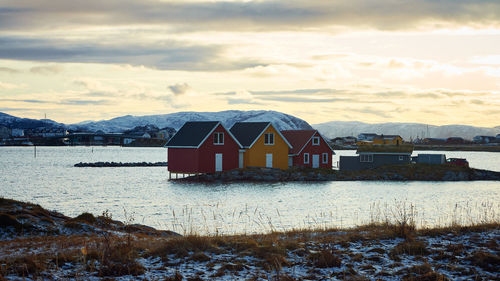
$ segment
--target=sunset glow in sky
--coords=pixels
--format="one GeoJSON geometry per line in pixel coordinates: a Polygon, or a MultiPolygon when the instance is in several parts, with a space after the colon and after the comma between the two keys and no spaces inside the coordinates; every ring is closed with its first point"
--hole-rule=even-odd
{"type": "Polygon", "coordinates": [[[165,114],[181,111],[260,110],[276,110],[300,117],[312,124],[336,120],[369,122],[418,122],[438,125],[457,124],[491,127],[500,125],[500,1],[462,0],[366,0],[332,1],[317,0],[257,1],[168,1],[94,0],[78,1],[56,0],[44,1],[0,0],[0,111],[17,116],[39,119],[45,117],[64,123],[106,119],[128,114],[137,115],[165,114]]]}

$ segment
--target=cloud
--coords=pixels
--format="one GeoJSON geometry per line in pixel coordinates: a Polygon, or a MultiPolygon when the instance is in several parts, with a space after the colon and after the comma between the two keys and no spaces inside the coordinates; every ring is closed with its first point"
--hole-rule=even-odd
{"type": "Polygon", "coordinates": [[[407,93],[400,91],[390,91],[386,92],[378,92],[373,94],[374,96],[381,97],[398,98],[405,98],[407,95],[407,93]]]}
{"type": "Polygon", "coordinates": [[[71,99],[66,99],[59,101],[52,101],[36,99],[0,99],[0,101],[19,102],[30,103],[45,104],[49,104],[70,105],[100,105],[109,104],[112,103],[108,100],[93,100],[71,99]]]}
{"type": "Polygon", "coordinates": [[[133,24],[173,26],[178,29],[191,30],[286,30],[308,29],[316,27],[339,26],[386,30],[398,30],[440,24],[445,26],[468,25],[472,26],[485,25],[498,25],[500,20],[500,3],[495,0],[388,0],[378,1],[366,0],[336,1],[313,0],[263,1],[154,1],[112,0],[108,1],[92,0],[70,3],[65,0],[37,1],[20,0],[4,3],[0,13],[0,27],[6,30],[41,28],[52,28],[56,26],[93,25],[129,25],[133,24]]]}
{"type": "MultiPolygon", "coordinates": [[[[164,70],[220,71],[242,69],[266,64],[256,61],[241,59],[237,61],[232,61],[222,57],[225,48],[221,46],[207,45],[195,45],[178,41],[166,41],[148,45],[148,44],[125,43],[121,44],[102,44],[84,41],[72,41],[56,39],[43,39],[14,36],[2,36],[0,40],[0,58],[4,59],[37,61],[56,62],[106,63],[139,65],[164,70]]],[[[32,72],[42,73],[55,72],[58,68],[50,67],[32,67],[32,72]]]]}
{"type": "Polygon", "coordinates": [[[19,70],[7,67],[0,67],[0,72],[4,72],[12,74],[18,73],[20,72],[19,70]]]}
{"type": "Polygon", "coordinates": [[[241,104],[261,104],[261,103],[257,101],[251,92],[245,91],[235,91],[237,92],[220,93],[216,95],[222,95],[227,97],[227,100],[228,104],[232,105],[241,104]]]}
{"type": "Polygon", "coordinates": [[[57,104],[68,105],[103,105],[110,104],[112,103],[108,100],[89,100],[71,99],[66,99],[59,102],[57,102],[57,104]]]}
{"type": "Polygon", "coordinates": [[[267,95],[265,96],[274,95],[300,95],[300,96],[304,95],[317,94],[315,95],[322,94],[329,94],[327,95],[341,93],[345,92],[341,90],[331,89],[317,88],[319,89],[296,89],[292,90],[270,91],[252,91],[253,96],[254,95],[267,95]]]}
{"type": "Polygon", "coordinates": [[[361,108],[349,108],[344,110],[346,111],[357,112],[365,114],[372,115],[379,117],[386,118],[391,118],[392,116],[387,110],[375,109],[371,107],[365,107],[361,108]]]}
{"type": "Polygon", "coordinates": [[[30,72],[32,73],[39,74],[47,75],[51,74],[55,74],[59,73],[63,71],[63,67],[58,65],[50,65],[48,66],[38,66],[30,68],[30,72]]]}
{"type": "Polygon", "coordinates": [[[0,81],[0,89],[12,89],[19,88],[19,86],[11,83],[5,83],[0,81]]]}
{"type": "Polygon", "coordinates": [[[109,92],[88,92],[81,94],[81,96],[90,97],[114,97],[118,96],[118,94],[109,92]]]}
{"type": "Polygon", "coordinates": [[[49,102],[44,100],[32,99],[9,99],[3,98],[5,99],[0,99],[0,101],[16,102],[33,103],[51,103],[49,102]]]}
{"type": "Polygon", "coordinates": [[[0,107],[0,112],[18,111],[25,111],[30,109],[27,108],[21,108],[15,107],[17,108],[4,107],[0,107]]]}
{"type": "Polygon", "coordinates": [[[489,65],[500,65],[500,55],[489,55],[485,56],[477,56],[473,57],[470,61],[471,63],[489,65]]]}
{"type": "Polygon", "coordinates": [[[333,102],[348,101],[352,101],[351,99],[339,98],[318,98],[313,96],[311,97],[306,97],[308,96],[303,97],[283,96],[261,96],[263,97],[258,97],[263,100],[278,101],[283,102],[304,103],[324,103],[333,102]]]}
{"type": "Polygon", "coordinates": [[[168,86],[168,88],[174,95],[179,96],[179,95],[183,95],[192,88],[186,83],[178,83],[180,84],[176,84],[168,86]]]}

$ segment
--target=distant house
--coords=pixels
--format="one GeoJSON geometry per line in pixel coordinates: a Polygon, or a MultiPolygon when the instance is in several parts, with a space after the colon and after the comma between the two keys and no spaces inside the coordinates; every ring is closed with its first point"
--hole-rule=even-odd
{"type": "Polygon", "coordinates": [[[288,168],[288,157],[289,151],[292,147],[288,141],[284,137],[270,122],[236,122],[230,130],[230,131],[242,146],[243,148],[239,154],[239,168],[254,167],[262,167],[286,169],[288,168]]]}
{"type": "Polygon", "coordinates": [[[243,148],[236,138],[218,121],[206,121],[204,122],[186,122],[179,130],[169,141],[166,145],[168,149],[168,171],[175,173],[184,173],[188,174],[197,173],[210,173],[224,171],[234,169],[239,167],[239,158],[238,160],[239,150],[243,148]]]}
{"type": "Polygon", "coordinates": [[[445,164],[446,162],[446,155],[444,154],[419,154],[416,156],[412,157],[412,161],[416,162],[414,163],[434,164],[445,164]]]}
{"type": "Polygon", "coordinates": [[[165,128],[159,130],[157,136],[157,138],[168,140],[175,135],[176,131],[174,128],[169,127],[165,127],[165,128]]]}
{"type": "Polygon", "coordinates": [[[8,139],[10,136],[10,129],[4,126],[0,126],[0,139],[8,139]]]}
{"type": "Polygon", "coordinates": [[[450,137],[446,139],[446,144],[464,144],[465,142],[466,141],[462,138],[460,137],[450,137]]]}
{"type": "Polygon", "coordinates": [[[373,141],[374,138],[378,136],[377,134],[373,133],[362,133],[358,135],[357,141],[373,141]]]}
{"type": "Polygon", "coordinates": [[[413,151],[413,145],[404,144],[398,146],[394,145],[382,146],[366,146],[358,147],[357,156],[340,156],[339,167],[340,170],[362,170],[375,168],[386,165],[410,164],[411,160],[411,155],[413,151]]]}
{"type": "Polygon", "coordinates": [[[11,131],[11,136],[14,137],[24,137],[24,131],[23,129],[13,128],[11,131]]]}
{"type": "Polygon", "coordinates": [[[473,141],[474,143],[483,144],[493,143],[496,142],[497,138],[494,136],[475,136],[473,139],[473,141]]]}
{"type": "Polygon", "coordinates": [[[353,145],[357,142],[357,138],[352,136],[348,136],[343,138],[344,145],[353,145]]]}
{"type": "Polygon", "coordinates": [[[335,145],[343,146],[344,145],[352,145],[356,144],[357,140],[355,137],[351,136],[346,136],[348,137],[337,137],[331,140],[331,142],[335,145]]]}
{"type": "Polygon", "coordinates": [[[403,140],[401,136],[397,135],[385,135],[381,134],[383,135],[378,135],[374,137],[372,141],[374,145],[375,144],[388,144],[399,145],[403,143],[403,140]]]}
{"type": "Polygon", "coordinates": [[[432,145],[438,145],[445,144],[447,140],[446,138],[425,138],[422,142],[423,144],[432,145]]]}
{"type": "Polygon", "coordinates": [[[325,139],[321,136],[317,130],[285,130],[280,132],[288,141],[292,147],[289,152],[288,167],[293,167],[330,168],[332,167],[332,155],[335,154],[325,139]]]}

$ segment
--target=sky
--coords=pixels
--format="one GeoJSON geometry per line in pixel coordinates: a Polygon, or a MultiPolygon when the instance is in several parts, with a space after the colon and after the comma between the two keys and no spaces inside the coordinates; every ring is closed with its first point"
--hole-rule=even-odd
{"type": "Polygon", "coordinates": [[[0,0],[0,111],[17,116],[40,119],[45,117],[67,124],[90,120],[102,120],[129,114],[138,115],[166,114],[181,111],[274,110],[294,115],[314,124],[330,121],[360,121],[370,123],[393,122],[416,122],[436,125],[457,124],[491,127],[500,126],[500,0],[349,0],[224,1],[210,0],[169,1],[95,0],[78,1],[56,0],[0,0]]]}

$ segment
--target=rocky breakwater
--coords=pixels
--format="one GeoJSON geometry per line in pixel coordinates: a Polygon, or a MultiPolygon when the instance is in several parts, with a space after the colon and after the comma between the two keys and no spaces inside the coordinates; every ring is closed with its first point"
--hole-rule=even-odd
{"type": "Polygon", "coordinates": [[[87,163],[81,162],[76,164],[75,163],[74,167],[164,167],[168,166],[168,162],[128,162],[124,163],[120,162],[101,162],[87,163]]]}
{"type": "Polygon", "coordinates": [[[202,174],[179,179],[177,181],[221,182],[273,182],[296,181],[466,181],[487,180],[500,181],[500,172],[445,165],[410,164],[412,165],[404,165],[386,166],[373,169],[358,171],[342,171],[325,169],[295,168],[285,170],[266,168],[255,168],[241,169],[218,173],[202,174]]]}

